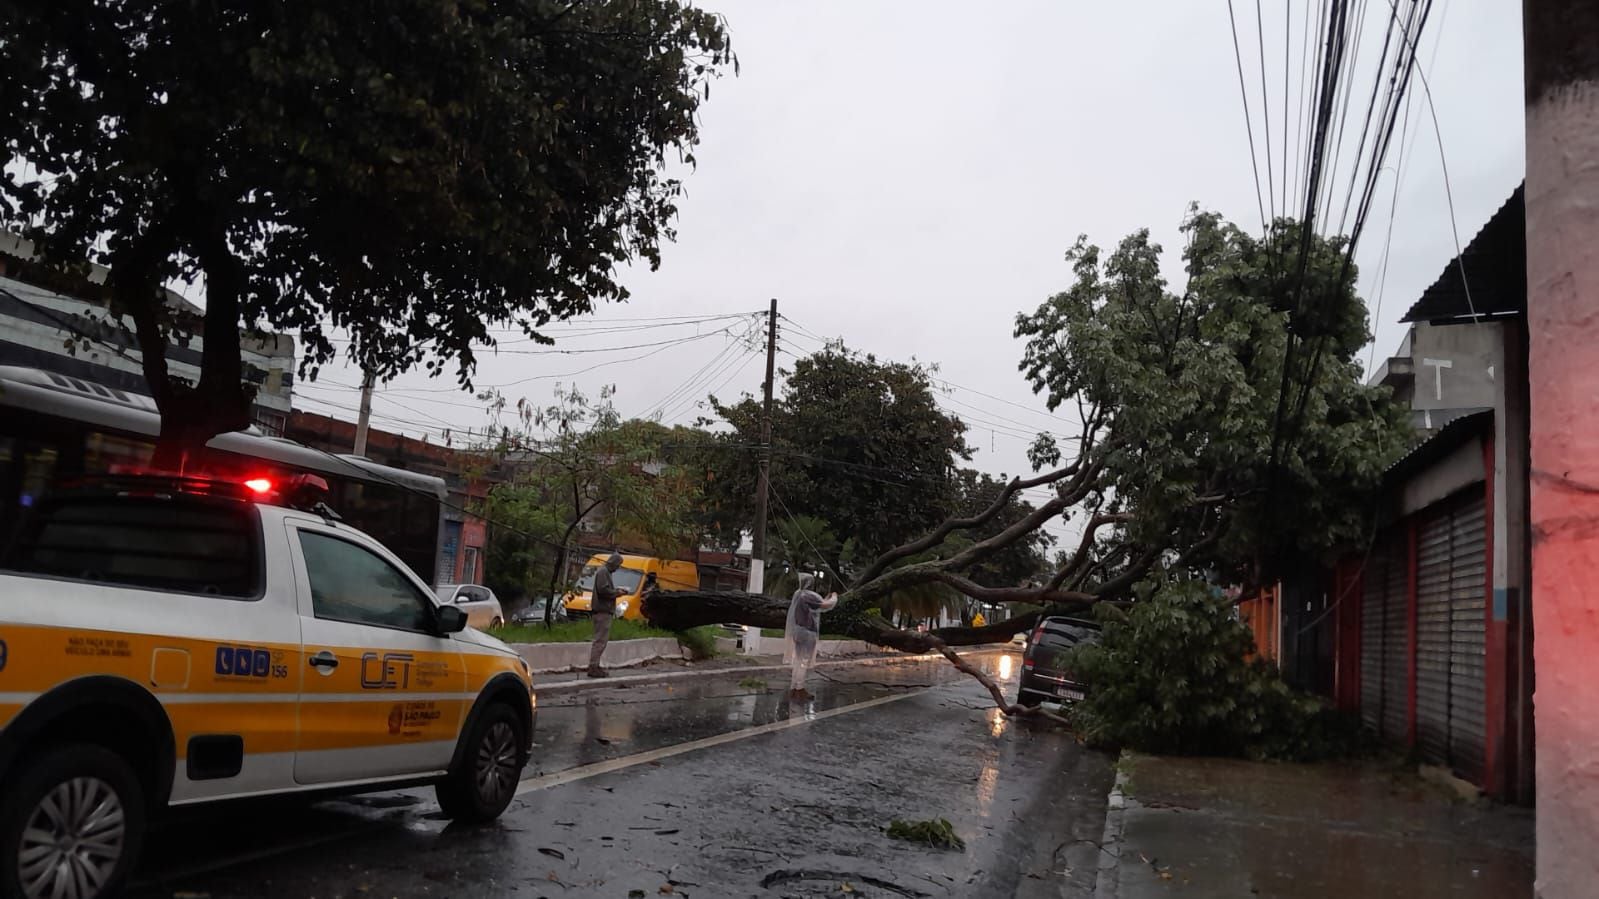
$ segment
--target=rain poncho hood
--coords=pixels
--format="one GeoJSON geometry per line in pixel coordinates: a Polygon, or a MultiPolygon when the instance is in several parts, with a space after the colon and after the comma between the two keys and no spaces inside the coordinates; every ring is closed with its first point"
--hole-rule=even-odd
{"type": "Polygon", "coordinates": [[[798,590],[793,593],[785,627],[784,664],[791,664],[797,662],[807,667],[814,661],[819,635],[821,613],[833,608],[837,601],[836,594],[825,598],[810,588],[815,580],[810,574],[800,575],[798,590]]]}

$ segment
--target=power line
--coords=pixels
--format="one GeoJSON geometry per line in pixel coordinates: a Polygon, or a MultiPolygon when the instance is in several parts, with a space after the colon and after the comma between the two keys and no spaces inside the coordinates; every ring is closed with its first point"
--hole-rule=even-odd
{"type": "MultiPolygon", "coordinates": [[[[1410,107],[1414,95],[1406,95],[1400,135],[1400,149],[1395,165],[1395,177],[1390,208],[1390,216],[1382,254],[1380,258],[1376,302],[1372,322],[1373,335],[1365,375],[1370,376],[1374,370],[1374,361],[1377,348],[1377,332],[1380,326],[1395,222],[1397,215],[1397,203],[1404,179],[1409,170],[1415,141],[1420,137],[1420,131],[1409,134],[1410,107]]],[[[1435,29],[1439,34],[1433,45],[1427,68],[1433,68],[1442,42],[1442,29],[1450,6],[1446,0],[1440,10],[1439,22],[1435,29]]],[[[1425,71],[1418,73],[1425,83],[1425,71]]]]}
{"type": "Polygon", "coordinates": [[[741,347],[751,352],[746,343],[760,322],[753,319],[747,327],[690,377],[648,408],[641,418],[659,414],[663,419],[669,416],[667,412],[669,408],[675,409],[678,403],[686,396],[691,396],[706,385],[725,369],[718,367],[741,347]]]}
{"type": "MultiPolygon", "coordinates": [[[[1450,220],[1451,232],[1456,253],[1455,257],[1462,282],[1462,287],[1473,320],[1479,319],[1469,292],[1469,285],[1464,268],[1456,215],[1446,157],[1435,106],[1431,95],[1429,82],[1424,72],[1417,72],[1423,87],[1438,149],[1450,220]]],[[[1414,43],[1410,36],[1406,34],[1406,40],[1411,43],[1413,60],[1415,54],[1414,43]]],[[[1391,6],[1396,0],[1389,0],[1391,6]]]]}
{"type": "MultiPolygon", "coordinates": [[[[715,336],[732,333],[730,327],[689,337],[681,338],[645,353],[622,359],[609,360],[568,372],[532,376],[500,384],[489,384],[475,385],[473,389],[503,389],[541,380],[564,379],[591,372],[604,367],[638,361],[655,356],[674,346],[681,346],[715,336]]],[[[440,393],[458,393],[467,388],[463,386],[448,388],[400,388],[411,392],[440,393]]]]}
{"type": "Polygon", "coordinates": [[[1251,167],[1257,199],[1257,204],[1263,231],[1268,227],[1263,194],[1260,183],[1258,158],[1253,137],[1252,118],[1250,112],[1239,44],[1232,0],[1228,0],[1228,10],[1238,76],[1251,157],[1251,167]]]}
{"type": "MultiPolygon", "coordinates": [[[[743,361],[732,374],[714,389],[709,393],[713,395],[720,392],[729,384],[746,370],[751,362],[760,357],[760,353],[752,351],[744,356],[743,361]]],[[[683,412],[679,412],[675,415],[670,418],[674,419],[683,412]]]]}
{"type": "MultiPolygon", "coordinates": [[[[1262,96],[1263,131],[1266,155],[1267,190],[1269,206],[1271,213],[1271,221],[1275,220],[1277,213],[1275,190],[1271,179],[1273,169],[1271,141],[1271,130],[1269,112],[1270,107],[1266,76],[1263,25],[1260,0],[1255,0],[1257,19],[1257,44],[1262,96]]],[[[1263,221],[1263,229],[1268,226],[1263,221]]]]}
{"type": "Polygon", "coordinates": [[[685,391],[681,397],[674,402],[669,409],[662,409],[661,416],[663,421],[673,419],[706,398],[697,394],[712,381],[721,376],[741,361],[747,364],[748,360],[762,354],[746,347],[742,354],[731,354],[705,376],[699,387],[685,391]]]}

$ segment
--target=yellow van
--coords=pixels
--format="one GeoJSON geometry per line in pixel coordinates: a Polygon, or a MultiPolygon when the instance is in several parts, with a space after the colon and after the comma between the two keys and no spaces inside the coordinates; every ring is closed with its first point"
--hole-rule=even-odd
{"type": "MultiPolygon", "coordinates": [[[[698,590],[700,584],[697,566],[692,562],[660,559],[624,554],[621,567],[613,574],[613,581],[620,594],[617,600],[617,615],[623,619],[638,620],[642,618],[640,595],[649,575],[654,574],[660,591],[698,590]]],[[[596,571],[605,564],[610,554],[595,554],[586,564],[574,590],[566,595],[564,606],[569,617],[587,617],[591,615],[592,592],[596,571]]]]}

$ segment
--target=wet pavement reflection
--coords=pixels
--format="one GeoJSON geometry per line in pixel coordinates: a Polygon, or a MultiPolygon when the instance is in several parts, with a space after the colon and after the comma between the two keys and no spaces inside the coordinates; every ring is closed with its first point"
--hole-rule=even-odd
{"type": "MultiPolygon", "coordinates": [[[[534,758],[523,777],[552,774],[572,768],[852,705],[892,694],[954,682],[964,677],[941,659],[909,663],[815,670],[809,682],[810,699],[798,701],[789,698],[785,676],[718,677],[654,686],[596,689],[540,701],[534,758]]],[[[1011,662],[1008,653],[980,657],[986,671],[1011,662]]]]}
{"type": "MultiPolygon", "coordinates": [[[[809,698],[799,702],[788,697],[786,674],[747,675],[731,669],[725,675],[630,687],[602,686],[540,698],[533,759],[522,776],[535,778],[796,718],[807,718],[877,699],[959,682],[972,683],[940,658],[863,666],[822,667],[811,672],[809,698]]],[[[183,893],[235,868],[278,857],[292,866],[313,850],[322,863],[337,859],[343,842],[390,833],[398,844],[419,837],[461,839],[438,812],[431,787],[310,801],[282,797],[175,811],[150,833],[142,866],[134,879],[134,896],[171,896],[176,887],[183,893]]],[[[993,676],[1011,679],[1014,656],[997,652],[973,656],[973,660],[993,676]]],[[[1009,723],[995,711],[988,726],[997,737],[1009,723]]]]}

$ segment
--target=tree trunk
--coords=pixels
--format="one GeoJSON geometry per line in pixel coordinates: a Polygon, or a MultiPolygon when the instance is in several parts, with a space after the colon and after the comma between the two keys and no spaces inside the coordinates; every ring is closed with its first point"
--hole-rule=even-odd
{"type": "Polygon", "coordinates": [[[114,275],[113,286],[118,303],[133,317],[145,379],[162,417],[153,466],[168,471],[191,471],[197,453],[215,435],[249,427],[253,389],[244,384],[240,322],[240,300],[245,281],[239,264],[220,235],[206,243],[201,259],[207,278],[207,303],[202,329],[203,348],[199,383],[191,386],[172,379],[166,360],[167,341],[165,295],[157,273],[165,257],[153,238],[126,253],[118,263],[123,272],[114,275]]]}
{"type": "MultiPolygon", "coordinates": [[[[664,591],[653,594],[643,602],[642,613],[652,626],[678,631],[711,624],[739,624],[762,628],[784,628],[789,604],[785,601],[743,592],[664,591]]],[[[829,631],[847,635],[880,646],[912,653],[940,651],[944,646],[971,646],[1006,642],[1017,633],[1030,630],[1042,615],[1084,614],[1094,603],[1085,601],[1051,607],[1047,610],[978,627],[949,627],[922,632],[894,627],[884,619],[874,616],[851,620],[829,631]]]]}

